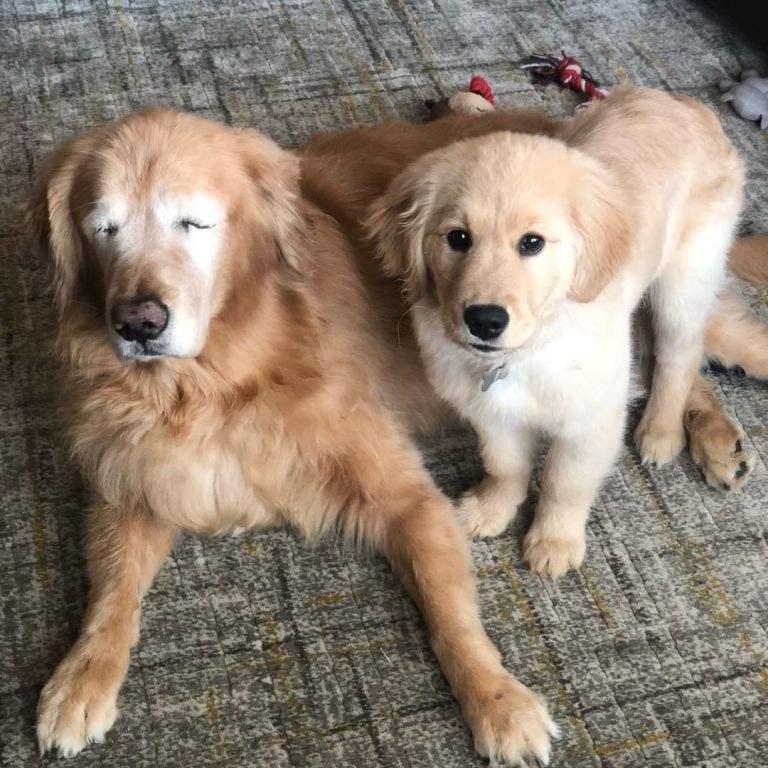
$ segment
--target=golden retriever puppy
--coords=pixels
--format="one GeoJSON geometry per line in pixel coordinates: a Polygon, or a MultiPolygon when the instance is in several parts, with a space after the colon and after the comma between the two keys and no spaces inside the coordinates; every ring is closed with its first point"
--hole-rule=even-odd
{"type": "Polygon", "coordinates": [[[181,529],[212,534],[288,523],[312,537],[334,527],[384,552],[424,614],[435,653],[465,715],[480,753],[498,761],[547,760],[555,727],[542,700],[505,671],[481,625],[465,541],[449,501],[434,487],[403,425],[414,413],[427,417],[436,409],[416,358],[398,350],[393,327],[385,326],[370,307],[386,304],[387,291],[398,304],[397,286],[362,282],[354,244],[331,218],[300,194],[298,159],[255,132],[234,130],[187,115],[161,110],[136,115],[72,141],[52,156],[26,210],[27,226],[52,259],[59,316],[58,352],[63,368],[63,392],[73,453],[92,493],[87,545],[91,592],[79,639],[45,686],[39,701],[37,731],[41,748],[74,756],[89,742],[102,740],[116,718],[118,693],[138,634],[141,601],[181,529]]]}
{"type": "MultiPolygon", "coordinates": [[[[302,149],[302,193],[335,218],[365,256],[359,263],[367,282],[381,299],[374,308],[384,327],[395,331],[402,361],[416,353],[407,301],[403,305],[392,294],[392,283],[383,278],[378,267],[367,255],[370,246],[363,222],[371,205],[407,166],[429,152],[467,137],[482,136],[501,130],[555,136],[563,125],[537,113],[506,109],[477,116],[451,115],[429,124],[388,123],[334,134],[317,134],[302,149]]],[[[737,490],[746,482],[754,465],[754,454],[747,448],[740,430],[728,419],[707,378],[698,374],[686,402],[685,426],[690,454],[711,487],[726,491],[737,490]]],[[[729,288],[724,291],[708,326],[705,342],[705,357],[754,371],[768,370],[768,341],[751,351],[743,341],[768,338],[768,330],[752,316],[742,297],[729,288]]],[[[729,266],[734,273],[748,281],[768,260],[768,235],[739,239],[730,251],[729,266]]],[[[640,375],[645,378],[652,363],[652,340],[645,331],[647,311],[637,313],[635,351],[640,375]]],[[[412,424],[430,427],[418,414],[411,414],[412,424]]],[[[411,366],[410,376],[423,375],[417,363],[411,366]]]]}
{"type": "Polygon", "coordinates": [[[555,138],[498,133],[455,143],[422,158],[400,175],[372,207],[368,224],[387,272],[403,278],[420,347],[435,390],[475,427],[480,439],[487,477],[461,500],[460,515],[473,535],[490,536],[502,532],[527,493],[535,442],[543,432],[552,437],[534,520],[524,540],[524,556],[534,571],[554,578],[581,564],[585,550],[584,526],[590,506],[621,445],[630,390],[632,313],[645,295],[652,312],[655,363],[649,399],[635,436],[642,460],[661,464],[676,456],[685,443],[684,412],[702,358],[705,327],[724,279],[725,265],[742,201],[743,167],[712,113],[694,100],[641,89],[624,89],[561,125],[555,138]]]}

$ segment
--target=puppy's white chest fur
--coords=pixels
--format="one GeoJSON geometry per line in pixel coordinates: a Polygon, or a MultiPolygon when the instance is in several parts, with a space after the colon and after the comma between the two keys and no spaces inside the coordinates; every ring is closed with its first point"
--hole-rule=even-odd
{"type": "Polygon", "coordinates": [[[523,425],[555,434],[570,427],[578,428],[604,410],[626,402],[629,384],[630,339],[629,318],[598,304],[578,305],[568,303],[526,347],[511,352],[502,358],[480,358],[448,339],[436,313],[418,307],[414,313],[414,324],[431,381],[437,392],[471,422],[483,422],[489,426],[509,424],[523,425]]]}

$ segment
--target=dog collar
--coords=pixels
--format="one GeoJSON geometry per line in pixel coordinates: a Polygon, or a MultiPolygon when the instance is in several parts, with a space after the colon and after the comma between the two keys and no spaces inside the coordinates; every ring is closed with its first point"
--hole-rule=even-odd
{"type": "Polygon", "coordinates": [[[501,363],[487,368],[482,375],[481,391],[485,392],[497,381],[506,378],[509,372],[505,361],[501,363]]]}

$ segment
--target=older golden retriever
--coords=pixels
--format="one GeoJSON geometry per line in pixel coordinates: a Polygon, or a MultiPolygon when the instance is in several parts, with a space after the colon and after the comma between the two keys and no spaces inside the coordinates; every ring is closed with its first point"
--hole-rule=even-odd
{"type": "Polygon", "coordinates": [[[725,277],[725,264],[740,210],[744,174],[741,161],[725,137],[715,116],[695,100],[643,89],[623,89],[559,126],[555,138],[501,133],[460,141],[423,157],[400,175],[371,210],[369,225],[387,272],[403,279],[422,353],[434,388],[470,422],[479,434],[486,472],[485,480],[463,498],[459,509],[470,533],[484,537],[501,533],[527,494],[535,442],[543,432],[552,436],[534,519],[524,541],[524,556],[534,571],[555,577],[581,565],[585,550],[584,526],[591,503],[622,442],[630,390],[632,313],[644,296],[649,304],[655,338],[653,383],[635,438],[643,460],[661,465],[676,456],[685,443],[684,414],[702,358],[705,329],[725,277]]]}
{"type": "MultiPolygon", "coordinates": [[[[335,526],[385,552],[426,617],[435,650],[482,753],[508,762],[535,757],[546,762],[553,725],[541,700],[504,671],[480,624],[465,545],[448,504],[425,473],[407,430],[434,426],[442,413],[425,376],[397,282],[381,274],[362,224],[363,214],[408,163],[459,138],[507,129],[552,135],[558,126],[542,116],[517,112],[492,114],[480,121],[457,117],[424,126],[397,124],[312,140],[296,158],[252,131],[237,131],[172,111],[151,111],[96,130],[61,147],[47,163],[25,213],[32,235],[51,254],[60,319],[58,345],[64,376],[62,388],[73,453],[92,490],[87,549],[92,590],[80,638],[46,685],[39,702],[38,733],[41,747],[70,755],[102,737],[115,720],[117,695],[138,635],[140,603],[180,529],[212,533],[289,523],[311,536],[335,526]]],[[[736,433],[702,383],[691,438],[700,437],[704,465],[730,478],[736,433]]]]}
{"type": "Polygon", "coordinates": [[[449,501],[434,487],[403,424],[416,412],[425,420],[437,410],[416,356],[398,350],[394,332],[372,311],[390,294],[398,304],[397,286],[362,282],[354,244],[331,217],[300,195],[298,158],[253,131],[237,131],[188,115],[162,110],[135,115],[70,142],[53,155],[26,210],[27,225],[53,261],[67,419],[73,454],[92,491],[87,547],[91,589],[80,637],[40,694],[37,731],[41,747],[75,755],[89,742],[101,740],[116,718],[118,692],[138,637],[140,603],[181,528],[210,534],[257,526],[292,525],[311,536],[337,526],[349,536],[384,551],[425,616],[434,649],[483,755],[512,762],[528,757],[547,762],[554,725],[542,700],[505,671],[480,622],[465,541],[449,501]]]}

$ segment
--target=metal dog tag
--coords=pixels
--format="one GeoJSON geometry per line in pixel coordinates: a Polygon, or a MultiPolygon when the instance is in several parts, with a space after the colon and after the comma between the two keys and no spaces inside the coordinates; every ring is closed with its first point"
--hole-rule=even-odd
{"type": "Polygon", "coordinates": [[[483,373],[482,380],[481,391],[485,392],[497,381],[506,378],[508,371],[506,361],[496,366],[489,368],[483,373]]]}

